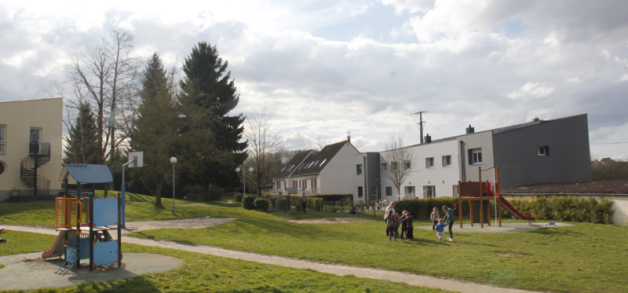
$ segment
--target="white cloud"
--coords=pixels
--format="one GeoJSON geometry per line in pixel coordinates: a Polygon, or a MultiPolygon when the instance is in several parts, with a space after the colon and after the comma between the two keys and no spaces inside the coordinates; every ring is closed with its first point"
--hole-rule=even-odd
{"type": "Polygon", "coordinates": [[[623,74],[619,79],[618,82],[621,82],[628,81],[628,74],[627,73],[623,74]]]}
{"type": "Polygon", "coordinates": [[[506,95],[509,98],[514,100],[521,99],[532,98],[536,99],[545,98],[555,92],[555,88],[547,86],[542,86],[535,82],[528,82],[518,90],[513,91],[506,95]]]}

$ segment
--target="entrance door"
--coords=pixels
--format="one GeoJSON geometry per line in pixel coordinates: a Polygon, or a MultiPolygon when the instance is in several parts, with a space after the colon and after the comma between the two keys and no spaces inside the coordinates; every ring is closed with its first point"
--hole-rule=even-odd
{"type": "Polygon", "coordinates": [[[33,153],[40,153],[40,149],[42,133],[41,128],[30,128],[30,152],[33,153]]]}

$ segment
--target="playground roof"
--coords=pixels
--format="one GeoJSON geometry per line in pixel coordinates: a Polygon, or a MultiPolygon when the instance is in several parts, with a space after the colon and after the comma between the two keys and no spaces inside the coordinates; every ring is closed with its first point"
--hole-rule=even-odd
{"type": "Polygon", "coordinates": [[[68,184],[75,184],[82,183],[80,184],[99,183],[108,183],[114,181],[109,167],[105,165],[87,164],[75,165],[69,164],[63,166],[60,177],[60,181],[62,184],[67,177],[68,181],[68,184]]]}

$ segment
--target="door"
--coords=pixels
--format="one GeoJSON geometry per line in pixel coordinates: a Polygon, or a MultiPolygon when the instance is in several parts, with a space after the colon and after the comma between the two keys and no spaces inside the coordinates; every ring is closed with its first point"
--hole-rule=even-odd
{"type": "Polygon", "coordinates": [[[30,152],[33,153],[40,153],[40,149],[42,133],[41,128],[30,128],[30,152]]]}

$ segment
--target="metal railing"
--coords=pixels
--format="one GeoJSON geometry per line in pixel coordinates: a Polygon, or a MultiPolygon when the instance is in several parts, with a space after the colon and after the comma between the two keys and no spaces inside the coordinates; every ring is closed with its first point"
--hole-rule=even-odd
{"type": "Polygon", "coordinates": [[[51,146],[50,143],[42,143],[33,142],[29,143],[29,155],[31,156],[35,155],[48,156],[50,155],[51,146]]]}

